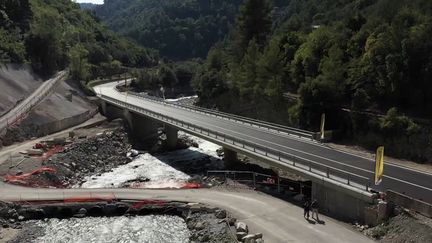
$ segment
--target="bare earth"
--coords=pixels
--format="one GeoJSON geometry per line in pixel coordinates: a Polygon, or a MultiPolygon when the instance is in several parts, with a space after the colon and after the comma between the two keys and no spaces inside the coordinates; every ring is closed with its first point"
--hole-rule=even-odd
{"type": "Polygon", "coordinates": [[[2,228],[1,230],[0,228],[0,243],[4,242],[8,242],[10,240],[14,239],[20,231],[19,229],[6,228],[2,228]]]}
{"type": "Polygon", "coordinates": [[[3,176],[7,174],[14,174],[19,171],[25,172],[29,172],[41,167],[41,160],[37,158],[33,158],[20,154],[20,152],[25,151],[32,148],[35,144],[41,141],[55,138],[68,137],[68,133],[71,131],[74,131],[76,136],[93,136],[109,128],[102,126],[93,127],[89,128],[81,128],[84,127],[91,126],[105,120],[105,117],[98,114],[91,119],[81,124],[63,131],[43,137],[31,140],[21,143],[15,144],[11,146],[0,149],[0,176],[3,176]]]}

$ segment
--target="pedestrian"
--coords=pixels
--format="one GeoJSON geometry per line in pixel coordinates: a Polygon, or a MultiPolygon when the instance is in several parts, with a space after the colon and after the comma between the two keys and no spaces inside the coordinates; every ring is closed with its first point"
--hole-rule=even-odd
{"type": "Polygon", "coordinates": [[[303,205],[304,211],[304,218],[305,218],[309,219],[310,203],[310,201],[307,197],[303,205]]]}
{"type": "Polygon", "coordinates": [[[318,208],[319,204],[318,206],[318,203],[316,199],[314,199],[311,204],[310,206],[312,210],[312,218],[317,219],[315,220],[319,221],[318,208]],[[314,215],[316,215],[316,218],[314,218],[314,215]]]}

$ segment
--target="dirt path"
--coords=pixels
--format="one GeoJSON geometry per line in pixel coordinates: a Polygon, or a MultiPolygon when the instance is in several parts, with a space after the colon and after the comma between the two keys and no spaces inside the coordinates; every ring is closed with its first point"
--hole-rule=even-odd
{"type": "Polygon", "coordinates": [[[231,213],[240,221],[247,223],[251,232],[259,232],[263,233],[265,242],[273,243],[292,242],[302,242],[341,243],[349,242],[364,243],[373,241],[355,230],[350,226],[324,216],[320,216],[321,224],[314,221],[309,222],[303,218],[303,212],[302,208],[281,200],[264,194],[251,191],[234,191],[203,189],[193,190],[149,190],[127,189],[71,189],[65,190],[26,188],[7,185],[0,182],[0,200],[45,200],[69,198],[88,197],[130,199],[137,199],[135,200],[147,199],[175,201],[198,202],[218,207],[226,210],[231,213]]]}
{"type": "MultiPolygon", "coordinates": [[[[89,120],[83,123],[57,133],[38,138],[37,139],[29,140],[25,142],[16,144],[0,149],[0,164],[8,162],[11,157],[15,157],[19,152],[24,151],[33,147],[35,143],[40,142],[38,141],[68,136],[68,133],[71,131],[77,130],[83,127],[90,126],[93,124],[97,124],[105,120],[106,118],[98,114],[96,116],[89,120]]],[[[85,128],[80,130],[85,133],[85,128]]],[[[87,132],[91,132],[90,128],[87,132]]]]}

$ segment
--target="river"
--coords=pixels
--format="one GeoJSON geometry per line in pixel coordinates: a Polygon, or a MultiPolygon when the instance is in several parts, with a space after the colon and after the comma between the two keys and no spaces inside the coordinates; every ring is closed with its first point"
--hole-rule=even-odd
{"type": "Polygon", "coordinates": [[[184,220],[176,216],[147,215],[149,216],[124,217],[96,217],[61,219],[49,219],[45,221],[38,221],[30,222],[41,228],[42,232],[42,236],[38,237],[34,242],[41,243],[53,242],[58,243],[98,243],[135,242],[164,243],[169,242],[184,243],[189,242],[189,231],[184,220]]]}

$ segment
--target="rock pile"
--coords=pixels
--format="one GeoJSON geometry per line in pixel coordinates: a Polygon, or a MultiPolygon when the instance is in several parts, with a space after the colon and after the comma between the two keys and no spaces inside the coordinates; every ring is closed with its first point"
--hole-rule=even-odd
{"type": "Polygon", "coordinates": [[[61,153],[57,154],[47,161],[44,166],[55,168],[57,171],[56,176],[62,181],[64,185],[74,185],[81,182],[84,177],[96,174],[101,174],[109,171],[113,168],[123,165],[132,161],[126,156],[132,147],[128,142],[128,138],[126,132],[122,129],[118,129],[111,132],[106,132],[97,136],[72,144],[61,153]]]}
{"type": "Polygon", "coordinates": [[[197,207],[192,206],[185,220],[190,231],[190,242],[213,242],[211,243],[223,242],[232,243],[237,242],[230,228],[226,222],[226,216],[226,212],[222,210],[217,210],[197,205],[197,207]]]}
{"type": "Polygon", "coordinates": [[[18,214],[19,205],[17,205],[0,201],[0,229],[3,228],[13,228],[17,229],[21,228],[21,226],[20,221],[24,218],[18,214]]]}
{"type": "Polygon", "coordinates": [[[130,162],[131,160],[126,154],[131,151],[131,145],[129,144],[127,134],[121,127],[116,130],[102,133],[97,136],[75,142],[65,147],[64,150],[43,161],[42,166],[49,171],[36,171],[19,177],[20,180],[14,180],[9,182],[11,183],[34,187],[67,187],[81,183],[86,176],[95,175],[99,175],[103,173],[111,171],[111,169],[130,162]]]}

